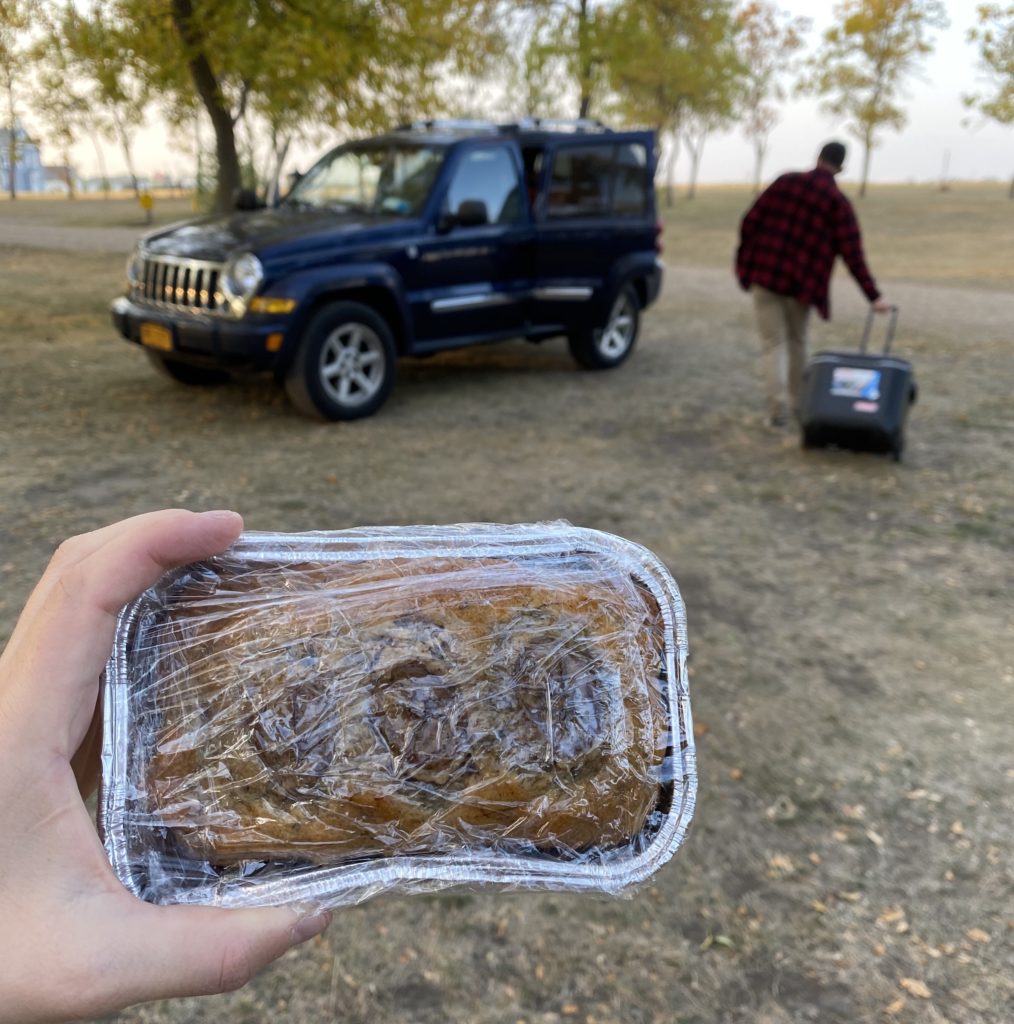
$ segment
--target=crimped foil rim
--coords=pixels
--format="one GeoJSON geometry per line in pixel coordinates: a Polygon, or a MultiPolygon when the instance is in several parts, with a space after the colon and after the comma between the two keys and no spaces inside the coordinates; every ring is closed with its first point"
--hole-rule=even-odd
{"type": "MultiPolygon", "coordinates": [[[[672,737],[673,789],[671,805],[649,844],[635,855],[594,863],[541,860],[497,852],[385,858],[342,865],[307,868],[294,877],[244,883],[207,884],[179,893],[175,902],[235,907],[308,901],[335,905],[356,902],[375,892],[404,885],[417,888],[486,884],[516,889],[617,891],[639,883],[661,868],[682,844],[694,812],[697,787],[697,769],[687,675],[686,612],[678,586],[662,562],[644,546],[604,532],[557,521],[525,525],[461,524],[453,526],[380,527],[298,533],[244,532],[224,556],[271,563],[311,555],[314,561],[337,561],[359,557],[486,557],[592,551],[614,557],[619,567],[645,584],[659,603],[664,622],[669,731],[672,737]]],[[[108,856],[118,878],[136,896],[142,895],[130,858],[125,831],[130,714],[129,699],[128,642],[138,614],[173,574],[169,575],[125,607],[118,616],[113,649],[104,675],[102,785],[99,803],[99,827],[108,856]]]]}

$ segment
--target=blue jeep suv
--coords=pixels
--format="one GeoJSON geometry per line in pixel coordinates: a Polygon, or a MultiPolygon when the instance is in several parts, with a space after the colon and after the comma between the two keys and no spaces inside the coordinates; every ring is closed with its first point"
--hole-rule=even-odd
{"type": "Polygon", "coordinates": [[[474,122],[420,122],[378,137],[339,146],[325,155],[274,206],[185,222],[143,237],[128,261],[128,291],[111,305],[114,323],[125,339],[143,347],[158,368],[185,385],[218,383],[240,368],[271,370],[300,411],[333,420],[363,417],[379,409],[393,386],[398,355],[414,356],[513,337],[537,341],[564,334],[579,365],[595,369],[615,367],[629,355],[637,338],[640,312],[656,299],[662,281],[654,197],[655,141],[651,131],[611,131],[596,123],[527,121],[507,126],[474,122]]]}

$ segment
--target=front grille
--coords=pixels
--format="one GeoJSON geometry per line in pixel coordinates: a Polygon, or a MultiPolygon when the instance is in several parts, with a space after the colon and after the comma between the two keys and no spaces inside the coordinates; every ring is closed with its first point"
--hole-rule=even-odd
{"type": "Polygon", "coordinates": [[[193,313],[223,314],[228,312],[228,302],[220,287],[224,264],[215,262],[164,256],[144,256],[141,275],[131,288],[131,299],[163,309],[193,313]]]}

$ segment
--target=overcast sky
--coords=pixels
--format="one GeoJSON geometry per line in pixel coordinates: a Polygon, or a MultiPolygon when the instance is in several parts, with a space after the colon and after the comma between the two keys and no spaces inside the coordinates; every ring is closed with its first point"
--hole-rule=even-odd
{"type": "MultiPolygon", "coordinates": [[[[1014,130],[991,123],[965,125],[970,113],[962,106],[961,95],[977,89],[976,50],[964,40],[969,27],[974,23],[977,0],[951,0],[946,4],[951,26],[937,34],[935,52],[926,60],[921,76],[910,79],[907,98],[908,124],[900,133],[885,132],[873,158],[871,177],[874,181],[923,181],[939,179],[945,149],[950,151],[950,177],[967,179],[1008,178],[1014,173],[1014,130]]],[[[797,99],[786,102],[771,139],[763,173],[767,179],[785,170],[811,164],[822,142],[835,136],[851,143],[841,124],[821,113],[817,101],[797,99]]],[[[700,171],[701,182],[744,182],[752,179],[752,147],[737,129],[708,139],[700,171]]],[[[136,160],[140,173],[189,174],[194,158],[157,123],[139,134],[136,145],[136,160]]],[[[781,0],[786,10],[813,18],[815,27],[806,39],[811,51],[830,19],[830,5],[818,5],[797,0],[781,0]]],[[[79,172],[86,177],[97,174],[97,159],[91,142],[79,143],[71,153],[79,172]]],[[[116,147],[104,146],[108,173],[123,174],[123,162],[116,147]]],[[[853,178],[860,169],[861,152],[853,142],[844,178],[853,178]]],[[[308,149],[297,153],[294,162],[305,169],[315,151],[308,149]]],[[[684,180],[688,170],[684,159],[677,167],[677,179],[684,180]]],[[[43,146],[45,161],[58,162],[58,154],[43,146]]],[[[335,140],[326,139],[323,148],[335,140]]]]}

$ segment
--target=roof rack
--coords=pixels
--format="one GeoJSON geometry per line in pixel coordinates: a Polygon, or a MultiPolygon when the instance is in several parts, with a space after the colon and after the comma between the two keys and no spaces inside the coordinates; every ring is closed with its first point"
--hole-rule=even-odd
{"type": "Polygon", "coordinates": [[[509,127],[519,131],[546,131],[559,132],[570,131],[576,133],[610,132],[613,131],[599,120],[590,118],[578,118],[574,119],[537,117],[525,117],[509,127]]]}
{"type": "Polygon", "coordinates": [[[425,132],[501,134],[507,132],[540,132],[609,133],[613,131],[599,120],[588,118],[569,119],[565,118],[525,117],[516,121],[497,124],[493,122],[479,119],[421,119],[399,125],[396,130],[400,132],[425,132]]]}
{"type": "Polygon", "coordinates": [[[502,127],[490,121],[475,119],[426,119],[403,123],[395,130],[403,132],[442,132],[483,133],[496,134],[502,131],[502,127]]]}

